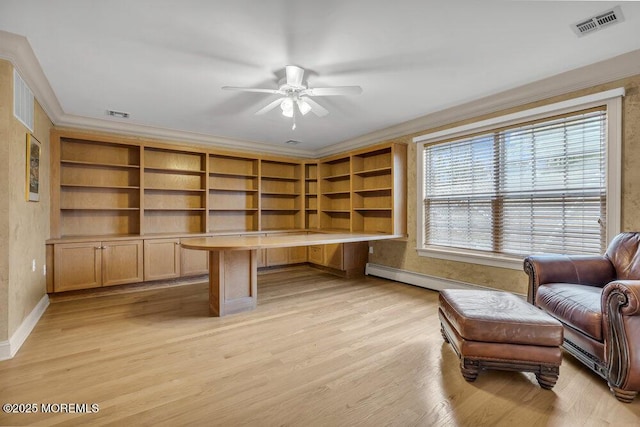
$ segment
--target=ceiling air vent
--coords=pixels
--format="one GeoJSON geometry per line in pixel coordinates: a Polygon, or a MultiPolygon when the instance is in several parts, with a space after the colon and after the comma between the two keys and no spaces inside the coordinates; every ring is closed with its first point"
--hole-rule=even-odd
{"type": "Polygon", "coordinates": [[[107,114],[110,116],[119,118],[123,118],[125,119],[129,118],[130,114],[125,112],[118,111],[112,110],[107,110],[107,114]]]}
{"type": "Polygon", "coordinates": [[[579,22],[571,26],[572,30],[580,37],[592,32],[594,32],[610,25],[624,21],[624,17],[621,10],[620,6],[616,6],[615,8],[579,22]]]}

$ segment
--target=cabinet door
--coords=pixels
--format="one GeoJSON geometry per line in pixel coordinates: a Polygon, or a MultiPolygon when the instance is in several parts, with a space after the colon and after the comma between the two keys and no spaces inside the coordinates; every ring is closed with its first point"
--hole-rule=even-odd
{"type": "Polygon", "coordinates": [[[100,242],[90,242],[88,243],[78,243],[58,244],[54,245],[54,292],[101,287],[101,246],[100,242]]]}
{"type": "Polygon", "coordinates": [[[149,239],[144,241],[144,279],[145,281],[175,278],[180,276],[180,252],[179,239],[149,239]]]}
{"type": "Polygon", "coordinates": [[[289,262],[290,264],[301,263],[307,262],[307,248],[303,246],[301,247],[293,247],[289,248],[289,262]]]}
{"type": "Polygon", "coordinates": [[[208,258],[209,252],[204,250],[193,250],[181,248],[180,259],[181,265],[180,271],[182,276],[191,276],[208,274],[208,258]]]}
{"type": "Polygon", "coordinates": [[[312,246],[309,246],[308,251],[308,260],[311,264],[312,263],[320,265],[323,265],[324,261],[324,253],[323,246],[321,245],[316,245],[312,246]]]}
{"type": "Polygon", "coordinates": [[[267,266],[271,266],[284,265],[289,263],[289,248],[267,248],[266,251],[266,260],[267,266]]]}
{"type": "Polygon", "coordinates": [[[325,248],[324,265],[335,269],[342,270],[344,265],[343,260],[343,244],[328,244],[323,248],[325,248]]]}
{"type": "Polygon", "coordinates": [[[126,241],[114,241],[102,242],[102,286],[109,286],[141,282],[143,281],[143,245],[142,240],[128,240],[126,241]]]}

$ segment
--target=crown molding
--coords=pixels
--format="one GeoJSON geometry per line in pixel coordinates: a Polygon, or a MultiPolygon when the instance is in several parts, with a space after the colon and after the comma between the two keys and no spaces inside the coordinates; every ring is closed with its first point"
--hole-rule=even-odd
{"type": "Polygon", "coordinates": [[[245,151],[307,158],[312,157],[313,152],[290,146],[278,146],[259,142],[235,139],[192,132],[157,127],[133,123],[125,123],[79,116],[64,114],[62,118],[54,122],[55,125],[80,129],[114,133],[131,136],[144,137],[173,142],[189,143],[209,148],[213,147],[245,151]]]}
{"type": "Polygon", "coordinates": [[[0,30],[0,58],[9,60],[19,72],[48,116],[55,125],[157,138],[162,140],[179,141],[217,147],[313,158],[319,158],[363,147],[396,138],[423,132],[442,126],[565,94],[640,74],[640,49],[602,61],[466,103],[454,106],[408,121],[316,150],[306,150],[292,146],[283,147],[252,141],[248,141],[130,123],[122,123],[67,114],[63,110],[26,37],[0,30]]]}
{"type": "Polygon", "coordinates": [[[0,30],[0,58],[10,61],[30,88],[39,103],[52,122],[54,122],[61,117],[64,113],[61,106],[32,49],[26,37],[0,30]]]}
{"type": "Polygon", "coordinates": [[[314,156],[314,152],[291,146],[281,147],[264,143],[221,137],[190,132],[131,123],[123,123],[68,114],[64,112],[26,37],[0,30],[0,59],[5,59],[11,62],[26,82],[40,105],[54,125],[137,136],[149,137],[167,141],[179,141],[200,145],[256,152],[309,158],[314,156]]]}
{"type": "Polygon", "coordinates": [[[640,49],[608,59],[511,89],[473,101],[448,108],[405,122],[329,146],[316,152],[320,157],[370,145],[391,139],[418,133],[423,133],[431,129],[520,106],[608,83],[640,74],[640,49]]]}

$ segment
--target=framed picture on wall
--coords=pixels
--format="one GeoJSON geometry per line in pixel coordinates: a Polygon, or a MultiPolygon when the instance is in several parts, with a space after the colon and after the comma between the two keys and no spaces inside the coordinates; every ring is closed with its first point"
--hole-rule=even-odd
{"type": "Polygon", "coordinates": [[[27,134],[26,139],[26,197],[28,201],[39,201],[40,185],[40,177],[39,173],[40,169],[41,144],[32,134],[27,134]]]}

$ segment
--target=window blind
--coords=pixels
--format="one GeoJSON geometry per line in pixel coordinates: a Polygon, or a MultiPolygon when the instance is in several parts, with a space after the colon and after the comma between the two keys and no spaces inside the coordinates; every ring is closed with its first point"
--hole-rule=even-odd
{"type": "Polygon", "coordinates": [[[538,253],[601,254],[605,248],[606,196],[606,111],[603,107],[496,130],[455,140],[424,146],[424,208],[425,216],[424,241],[428,245],[477,250],[519,256],[538,253]]]}

